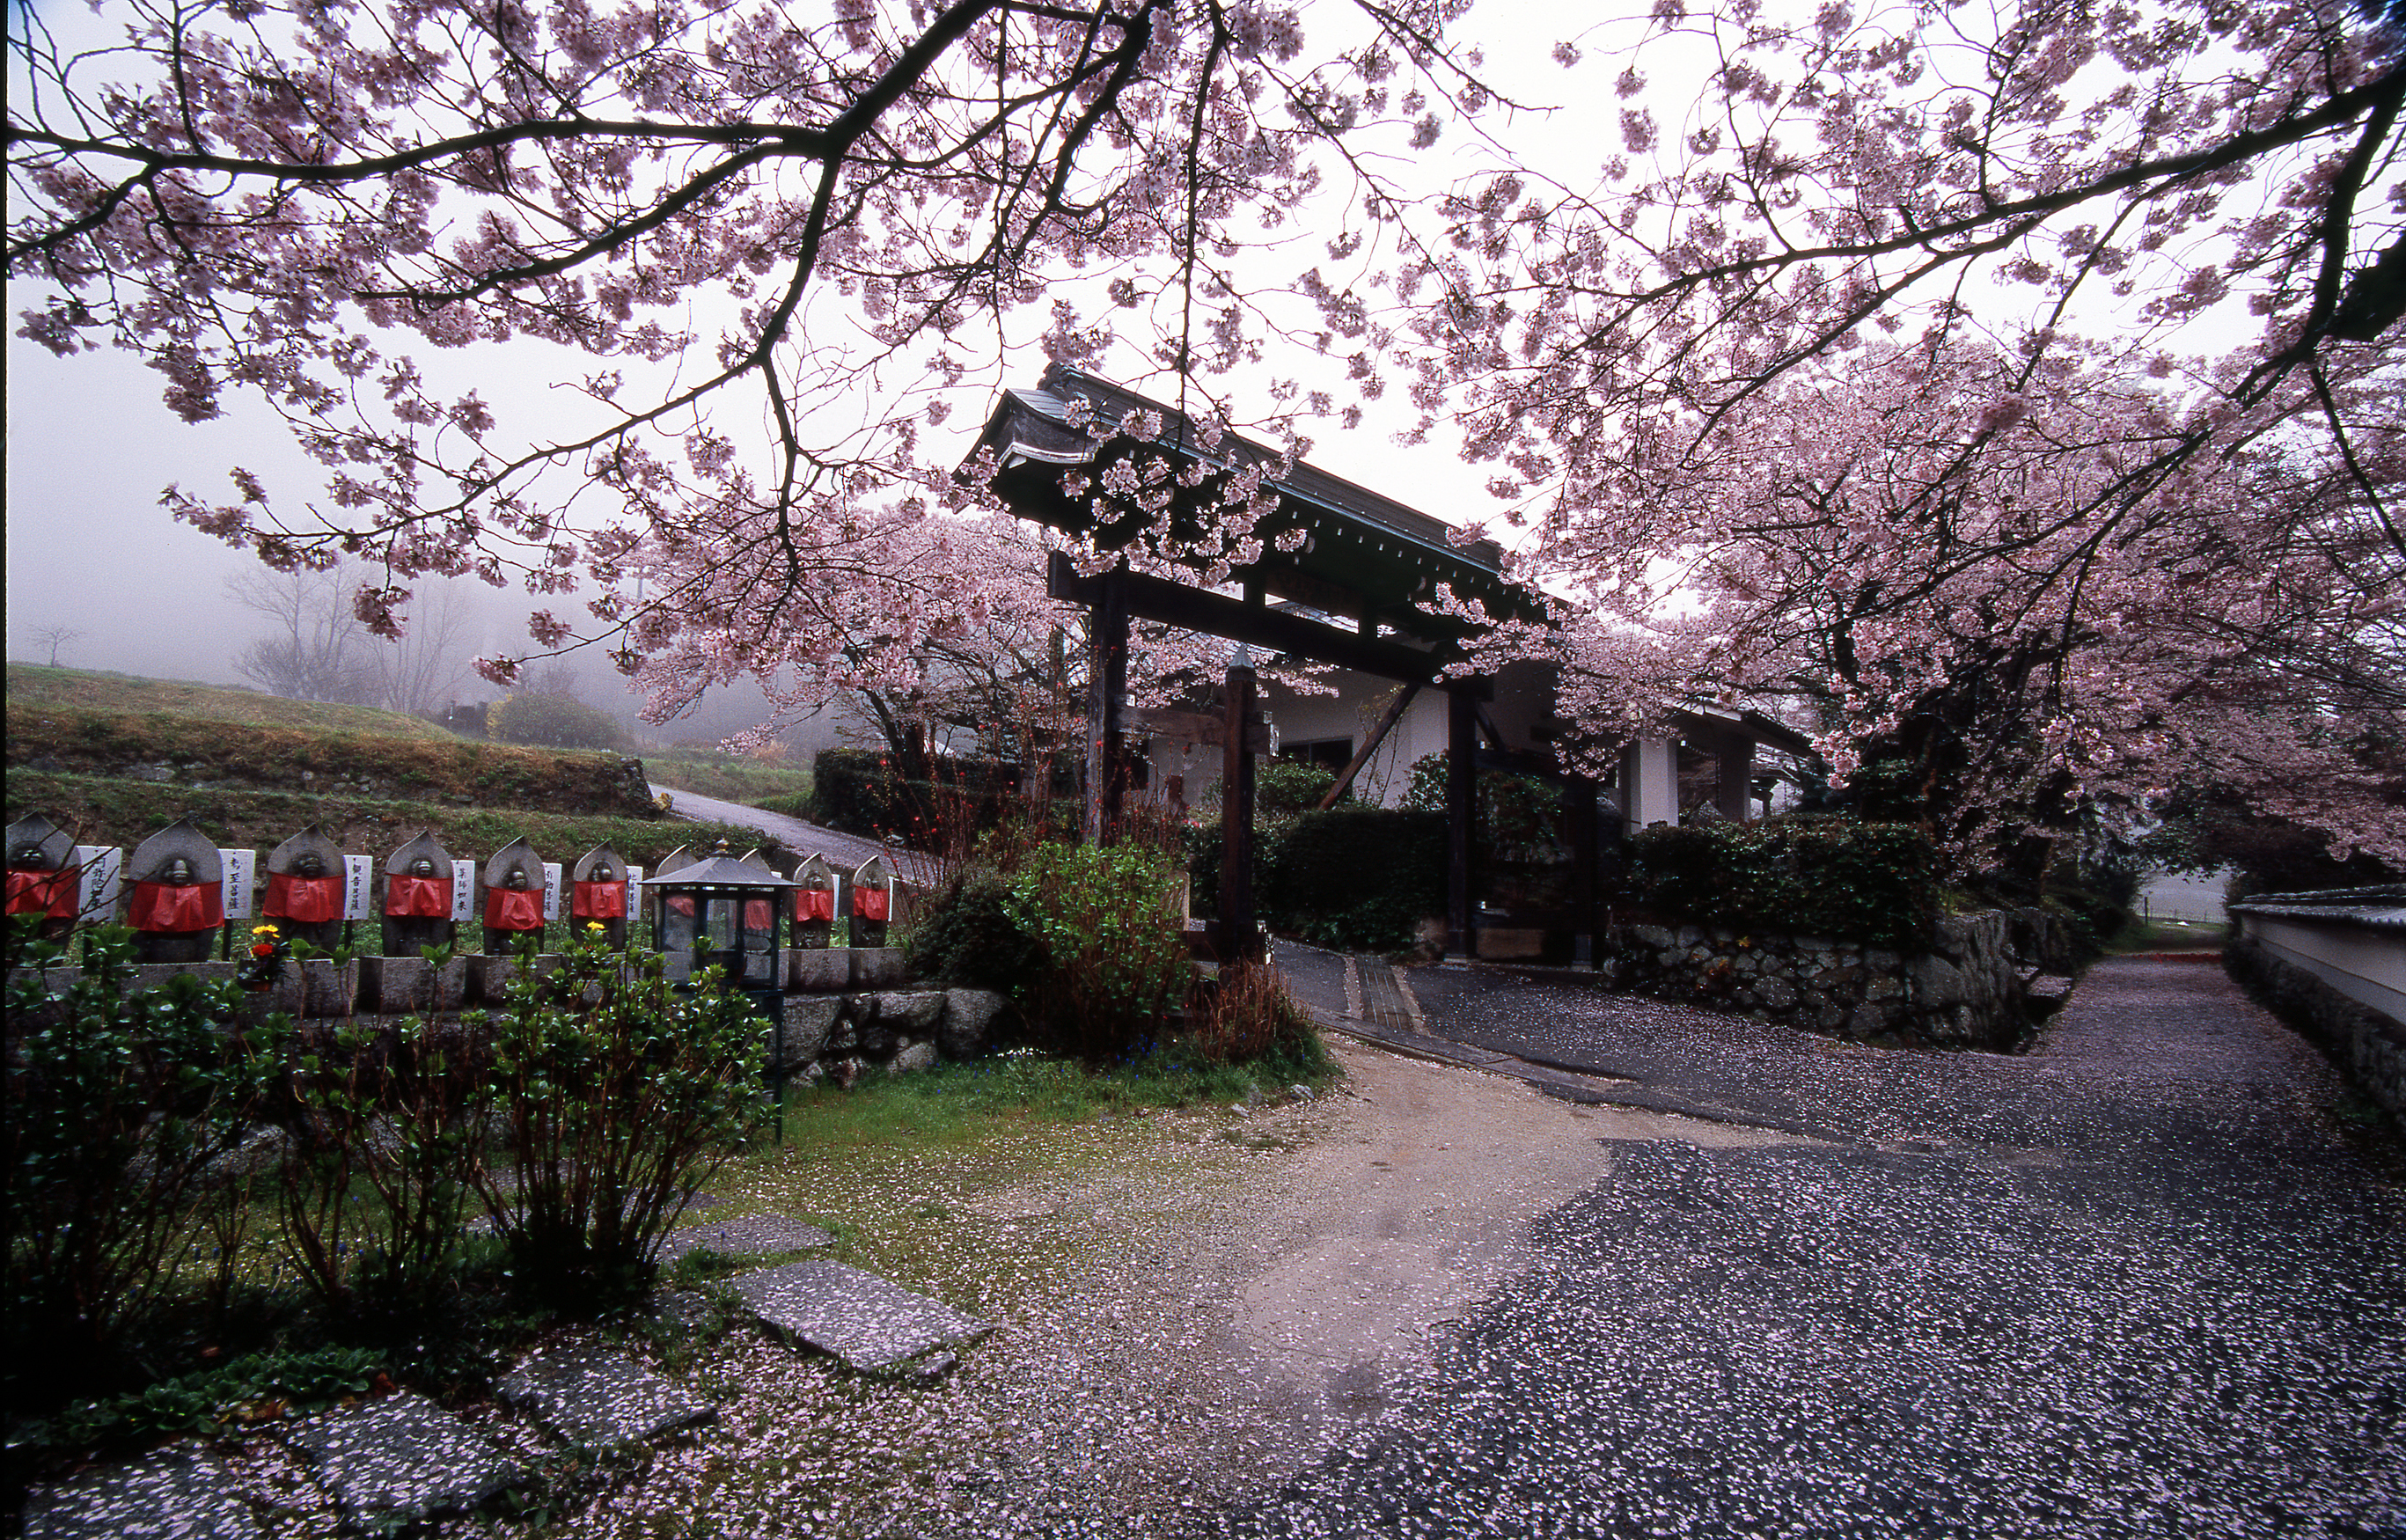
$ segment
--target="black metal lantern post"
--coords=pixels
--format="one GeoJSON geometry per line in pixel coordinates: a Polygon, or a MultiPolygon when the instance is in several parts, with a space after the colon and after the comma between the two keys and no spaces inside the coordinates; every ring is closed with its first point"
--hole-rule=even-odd
{"type": "MultiPolygon", "coordinates": [[[[670,982],[686,984],[707,967],[719,967],[728,989],[743,993],[775,1034],[781,1024],[782,953],[779,946],[779,919],[791,904],[785,895],[798,885],[762,866],[731,856],[723,839],[710,856],[677,869],[650,884],[657,905],[657,936],[670,982]]],[[[770,1054],[770,1078],[778,1110],[781,1144],[785,1076],[782,1052],[770,1054]]]]}
{"type": "Polygon", "coordinates": [[[670,981],[685,983],[708,966],[721,968],[727,987],[743,993],[773,1019],[782,984],[779,924],[794,883],[766,868],[730,856],[723,840],[712,855],[650,883],[658,906],[658,936],[670,981]]]}

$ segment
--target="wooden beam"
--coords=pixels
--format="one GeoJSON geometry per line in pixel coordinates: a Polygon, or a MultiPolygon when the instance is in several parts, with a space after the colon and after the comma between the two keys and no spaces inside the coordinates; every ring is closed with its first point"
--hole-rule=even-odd
{"type": "Polygon", "coordinates": [[[1097,846],[1112,840],[1120,820],[1125,779],[1125,756],[1115,708],[1125,690],[1129,626],[1124,572],[1112,572],[1097,579],[1097,598],[1090,615],[1089,692],[1083,836],[1097,846]]]}
{"type": "MultiPolygon", "coordinates": [[[[1120,729],[1182,744],[1219,747],[1224,744],[1227,723],[1224,714],[1160,708],[1122,707],[1116,715],[1120,729]]],[[[1257,756],[1270,753],[1268,726],[1255,718],[1247,723],[1248,747],[1257,756]]]]}
{"type": "MultiPolygon", "coordinates": [[[[1451,650],[1425,651],[1391,641],[1376,640],[1283,612],[1143,573],[1124,573],[1130,615],[1361,672],[1406,682],[1426,682],[1456,656],[1451,650]]],[[[1052,553],[1048,572],[1048,597],[1092,606],[1099,601],[1103,578],[1080,576],[1065,553],[1052,553]]]]}
{"type": "Polygon", "coordinates": [[[1397,724],[1416,695],[1421,685],[1415,682],[1404,684],[1363,745],[1317,805],[1323,812],[1331,807],[1341,798],[1393,728],[1397,724]]]}

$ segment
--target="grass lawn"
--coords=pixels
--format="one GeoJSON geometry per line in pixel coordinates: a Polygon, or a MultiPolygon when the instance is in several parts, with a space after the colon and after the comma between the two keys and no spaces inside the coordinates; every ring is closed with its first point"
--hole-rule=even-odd
{"type": "Polygon", "coordinates": [[[2227,924],[2172,920],[2136,921],[2113,940],[2107,949],[2110,954],[2120,954],[2163,951],[2218,951],[2227,940],[2229,929],[2227,924]]]}
{"type": "Polygon", "coordinates": [[[648,778],[657,784],[748,805],[759,805],[764,799],[778,798],[798,802],[808,798],[812,788],[811,771],[801,765],[747,757],[729,754],[680,749],[645,751],[642,756],[648,778]]]}
{"type": "Polygon", "coordinates": [[[372,708],[296,700],[248,690],[87,671],[11,663],[6,669],[6,695],[12,714],[32,706],[51,705],[106,714],[163,714],[318,732],[366,733],[399,738],[459,742],[455,735],[441,727],[408,714],[372,708]]]}

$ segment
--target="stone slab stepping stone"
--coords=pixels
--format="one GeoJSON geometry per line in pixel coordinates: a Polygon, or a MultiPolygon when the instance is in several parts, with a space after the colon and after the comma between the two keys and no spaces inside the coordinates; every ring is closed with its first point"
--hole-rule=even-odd
{"type": "Polygon", "coordinates": [[[35,1492],[22,1509],[25,1540],[256,1540],[264,1533],[252,1509],[232,1491],[230,1476],[219,1462],[197,1447],[169,1446],[127,1463],[88,1470],[55,1487],[35,1492]]]}
{"type": "Polygon", "coordinates": [[[836,1237],[823,1228],[784,1215],[757,1214],[710,1224],[688,1227],[670,1233],[659,1245],[658,1261],[671,1264],[695,1249],[705,1248],[725,1254],[767,1253],[830,1246],[836,1237]]]}
{"type": "Polygon", "coordinates": [[[474,1506],[516,1482],[522,1474],[489,1442],[430,1399],[405,1392],[324,1415],[299,1426],[290,1441],[316,1462],[320,1479],[347,1511],[361,1517],[382,1515],[414,1519],[436,1512],[474,1506]]]}
{"type": "Polygon", "coordinates": [[[731,1289],[757,1317],[795,1338],[834,1354],[856,1369],[887,1369],[937,1347],[966,1343],[994,1329],[992,1325],[858,1269],[829,1260],[806,1260],[741,1275],[730,1281],[731,1289]]]}
{"type": "Polygon", "coordinates": [[[615,1349],[598,1343],[581,1342],[551,1346],[523,1362],[497,1384],[503,1399],[531,1411],[561,1436],[579,1446],[601,1448],[637,1441],[711,1415],[709,1403],[615,1349]]]}

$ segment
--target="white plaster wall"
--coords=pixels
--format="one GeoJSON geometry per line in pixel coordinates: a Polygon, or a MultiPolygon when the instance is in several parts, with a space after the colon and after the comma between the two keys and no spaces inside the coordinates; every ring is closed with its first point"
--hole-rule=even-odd
{"type": "Polygon", "coordinates": [[[2327,925],[2254,914],[2242,915],[2244,932],[2287,961],[2317,976],[2334,989],[2393,1019],[2406,1024],[2406,932],[2371,930],[2353,925],[2327,925]]]}
{"type": "MultiPolygon", "coordinates": [[[[1302,694],[1267,684],[1263,689],[1263,700],[1272,713],[1281,743],[1346,738],[1358,749],[1383,713],[1393,681],[1340,671],[1332,675],[1340,692],[1336,696],[1302,694]]],[[[1411,765],[1424,755],[1445,752],[1447,744],[1446,698],[1441,691],[1424,686],[1356,779],[1355,798],[1380,806],[1399,805],[1408,789],[1411,765]]],[[[1221,779],[1223,759],[1220,748],[1196,747],[1182,754],[1177,746],[1155,741],[1149,749],[1157,788],[1167,784],[1165,777],[1183,774],[1187,802],[1199,802],[1221,779]]]]}

